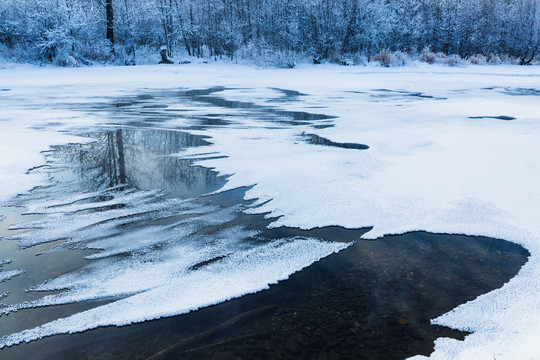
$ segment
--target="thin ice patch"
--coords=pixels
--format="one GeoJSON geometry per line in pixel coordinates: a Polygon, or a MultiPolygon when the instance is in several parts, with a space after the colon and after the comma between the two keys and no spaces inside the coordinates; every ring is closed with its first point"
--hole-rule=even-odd
{"type": "Polygon", "coordinates": [[[174,216],[186,211],[186,216],[196,206],[192,203],[184,200],[174,199],[165,199],[163,193],[159,191],[131,191],[114,193],[107,191],[102,194],[103,197],[110,197],[111,200],[90,202],[79,204],[68,202],[64,204],[59,203],[54,206],[34,206],[32,212],[37,213],[44,213],[48,215],[44,220],[22,223],[11,227],[11,229],[34,229],[39,231],[26,232],[8,238],[17,240],[20,247],[26,248],[36,245],[61,240],[65,240],[60,248],[70,245],[116,235],[124,232],[126,226],[141,226],[146,223],[174,216]]]}
{"type": "MultiPolygon", "coordinates": [[[[204,208],[211,211],[196,217],[187,217],[186,219],[170,225],[157,225],[144,227],[125,233],[123,232],[91,242],[87,242],[85,247],[91,249],[99,249],[103,251],[85,257],[88,259],[97,259],[125,253],[141,252],[154,247],[164,245],[182,239],[188,238],[197,232],[209,226],[219,226],[233,220],[238,207],[231,207],[219,210],[209,206],[204,208]]],[[[184,216],[188,213],[180,213],[184,216]]]]}
{"type": "MultiPolygon", "coordinates": [[[[130,189],[119,192],[118,190],[125,188],[125,185],[121,185],[102,190],[100,191],[77,194],[68,196],[64,196],[60,199],[51,200],[34,203],[30,203],[25,214],[37,214],[56,213],[64,211],[71,211],[73,212],[93,208],[92,204],[102,204],[108,200],[111,201],[115,199],[118,204],[121,200],[120,195],[123,197],[135,191],[134,189],[130,189]],[[74,206],[71,209],[70,206],[74,206]]],[[[140,197],[143,194],[139,194],[140,197]]],[[[135,199],[131,199],[133,202],[135,199]]]]}

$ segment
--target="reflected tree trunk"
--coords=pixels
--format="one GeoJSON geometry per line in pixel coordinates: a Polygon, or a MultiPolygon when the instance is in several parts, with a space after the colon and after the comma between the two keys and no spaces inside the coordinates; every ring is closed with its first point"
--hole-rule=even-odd
{"type": "Polygon", "coordinates": [[[118,153],[118,162],[119,180],[120,184],[124,184],[126,183],[125,162],[124,153],[122,133],[122,129],[118,129],[116,132],[116,138],[118,153]]]}
{"type": "MultiPolygon", "coordinates": [[[[127,178],[126,179],[125,161],[123,141],[123,133],[121,129],[115,130],[117,131],[107,133],[107,149],[104,173],[108,175],[108,182],[109,187],[126,184],[127,178]]],[[[122,186],[119,190],[123,190],[122,186]]]]}

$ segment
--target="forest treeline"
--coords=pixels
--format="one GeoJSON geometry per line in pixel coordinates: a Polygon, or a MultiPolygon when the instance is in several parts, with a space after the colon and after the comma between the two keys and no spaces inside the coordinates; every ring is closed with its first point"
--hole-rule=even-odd
{"type": "Polygon", "coordinates": [[[16,61],[38,61],[62,64],[95,61],[133,63],[139,54],[157,53],[159,48],[166,45],[169,56],[176,54],[208,58],[271,58],[291,59],[297,57],[311,58],[315,61],[343,62],[355,58],[369,58],[394,52],[410,54],[419,54],[429,52],[466,58],[476,55],[513,57],[523,64],[529,64],[540,50],[540,0],[229,0],[0,0],[0,56],[16,61]]]}

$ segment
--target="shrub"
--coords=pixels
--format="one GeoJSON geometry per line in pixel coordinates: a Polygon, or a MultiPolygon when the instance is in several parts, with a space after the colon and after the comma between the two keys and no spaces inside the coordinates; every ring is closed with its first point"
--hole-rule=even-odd
{"type": "Polygon", "coordinates": [[[437,58],[437,55],[431,51],[429,47],[425,47],[422,51],[422,52],[420,56],[420,60],[429,64],[434,64],[437,58]]]}
{"type": "Polygon", "coordinates": [[[382,49],[379,53],[376,54],[372,57],[372,61],[380,62],[383,66],[388,67],[403,66],[410,62],[410,58],[407,54],[400,51],[392,52],[386,49],[382,49]]]}
{"type": "Polygon", "coordinates": [[[241,48],[236,52],[236,56],[248,63],[260,66],[269,66],[281,68],[294,68],[297,62],[298,54],[293,51],[279,51],[266,46],[258,47],[253,44],[249,44],[241,48]]]}
{"type": "Polygon", "coordinates": [[[501,61],[500,57],[492,53],[491,53],[486,56],[486,61],[490,64],[500,64],[501,62],[501,61]]]}
{"type": "Polygon", "coordinates": [[[410,58],[407,54],[400,51],[395,51],[397,52],[391,53],[391,58],[390,62],[391,66],[403,66],[409,63],[410,62],[410,58]]]}
{"type": "Polygon", "coordinates": [[[475,54],[477,55],[470,56],[468,60],[469,60],[469,62],[475,65],[479,65],[487,63],[486,62],[486,57],[480,54],[475,54]]]}
{"type": "Polygon", "coordinates": [[[354,65],[366,65],[368,62],[368,60],[366,56],[359,53],[358,53],[354,55],[352,61],[354,65]]]}
{"type": "Polygon", "coordinates": [[[435,53],[435,57],[437,61],[438,60],[444,59],[448,56],[443,52],[438,51],[440,52],[435,53]]]}
{"type": "Polygon", "coordinates": [[[449,66],[458,66],[462,64],[462,59],[459,55],[455,54],[454,54],[447,56],[445,59],[446,64],[449,66]]]}
{"type": "Polygon", "coordinates": [[[335,44],[327,60],[333,63],[342,63],[341,54],[341,45],[342,44],[339,43],[335,44]]]}
{"type": "Polygon", "coordinates": [[[383,49],[378,52],[380,53],[375,54],[372,58],[373,61],[377,61],[381,63],[383,65],[387,67],[389,67],[391,64],[392,59],[392,55],[389,50],[383,48],[383,49]]]}
{"type": "Polygon", "coordinates": [[[507,54],[501,54],[500,57],[500,61],[505,64],[519,64],[519,59],[516,58],[507,54]]]}

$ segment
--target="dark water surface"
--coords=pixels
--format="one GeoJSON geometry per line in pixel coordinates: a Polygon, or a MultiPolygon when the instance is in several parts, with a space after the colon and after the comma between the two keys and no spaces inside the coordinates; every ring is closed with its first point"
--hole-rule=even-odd
{"type": "MultiPolygon", "coordinates": [[[[360,236],[368,229],[349,229],[329,227],[305,231],[289,228],[267,229],[270,219],[237,211],[234,217],[221,225],[203,227],[198,233],[212,235],[222,227],[242,226],[259,232],[259,237],[268,241],[295,236],[313,237],[334,242],[357,242],[349,248],[320,261],[266,290],[180,316],[121,327],[107,327],[72,335],[60,335],[0,350],[0,359],[341,359],[399,359],[418,354],[429,354],[433,348],[433,340],[442,336],[461,338],[466,334],[430,324],[430,320],[469,300],[501,286],[516,274],[527,259],[528,253],[517,245],[495,239],[454,235],[438,235],[421,232],[385,237],[375,241],[361,241],[360,236]]],[[[88,144],[55,147],[47,154],[48,166],[33,170],[48,173],[54,185],[36,189],[18,200],[21,206],[40,200],[57,199],[69,194],[98,192],[112,187],[119,193],[161,189],[165,195],[148,201],[156,202],[179,198],[192,198],[199,202],[220,208],[250,205],[242,199],[246,188],[209,196],[202,196],[218,189],[227,181],[209,169],[193,165],[192,161],[170,156],[188,147],[208,145],[210,138],[189,133],[189,128],[163,129],[152,126],[155,120],[164,121],[169,115],[163,99],[152,105],[156,96],[149,94],[111,102],[111,108],[123,110],[114,116],[113,127],[98,129],[86,135],[96,140],[88,144]],[[156,113],[133,115],[143,107],[156,113]]],[[[42,219],[48,216],[39,214],[21,215],[28,210],[20,207],[0,207],[0,260],[11,259],[11,263],[2,265],[0,270],[22,268],[24,273],[0,284],[0,293],[10,292],[1,302],[12,304],[41,297],[42,293],[23,291],[45,280],[79,269],[91,261],[83,258],[97,251],[74,245],[66,246],[65,238],[51,238],[46,242],[23,249],[5,236],[24,236],[24,229],[8,230],[11,224],[42,219]]],[[[199,103],[238,108],[264,114],[260,118],[275,117],[278,124],[322,126],[318,121],[331,120],[328,116],[263,109],[258,106],[221,99],[216,95],[222,88],[174,93],[199,103]]],[[[0,336],[24,329],[105,303],[100,301],[22,310],[0,318],[0,336]]],[[[165,211],[159,216],[138,215],[137,221],[124,221],[117,226],[123,231],[136,233],[145,227],[167,224],[179,219],[165,211]]],[[[83,210],[83,213],[106,214],[123,207],[117,204],[83,210]]],[[[218,117],[214,126],[234,126],[230,116],[218,117]]],[[[221,261],[223,257],[216,257],[194,265],[193,270],[221,261]]],[[[94,204],[111,200],[105,191],[101,197],[80,201],[94,204]]],[[[275,90],[294,99],[304,94],[282,89],[275,90]]],[[[193,128],[200,128],[201,120],[192,118],[193,128]]]]}
{"type": "Polygon", "coordinates": [[[494,119],[498,120],[511,121],[516,119],[515,117],[504,115],[501,115],[497,116],[472,116],[469,118],[474,119],[494,119]]]}
{"type": "MultiPolygon", "coordinates": [[[[172,346],[174,351],[162,355],[162,359],[283,359],[342,359],[398,359],[417,354],[430,354],[434,339],[441,336],[461,338],[466,334],[430,324],[430,320],[460,304],[498,287],[515,275],[526,260],[527,252],[516,245],[494,239],[453,235],[437,235],[419,232],[382,238],[376,241],[359,241],[350,248],[323,260],[260,293],[250,295],[182,316],[119,328],[103,328],[76,335],[62,335],[2,350],[0,354],[10,359],[145,359],[172,346]]],[[[363,231],[327,228],[318,230],[311,234],[332,241],[349,241],[363,231]]],[[[288,229],[276,229],[276,236],[282,236],[288,229]]],[[[255,218],[253,224],[264,221],[259,216],[245,216],[255,218]]]]}

